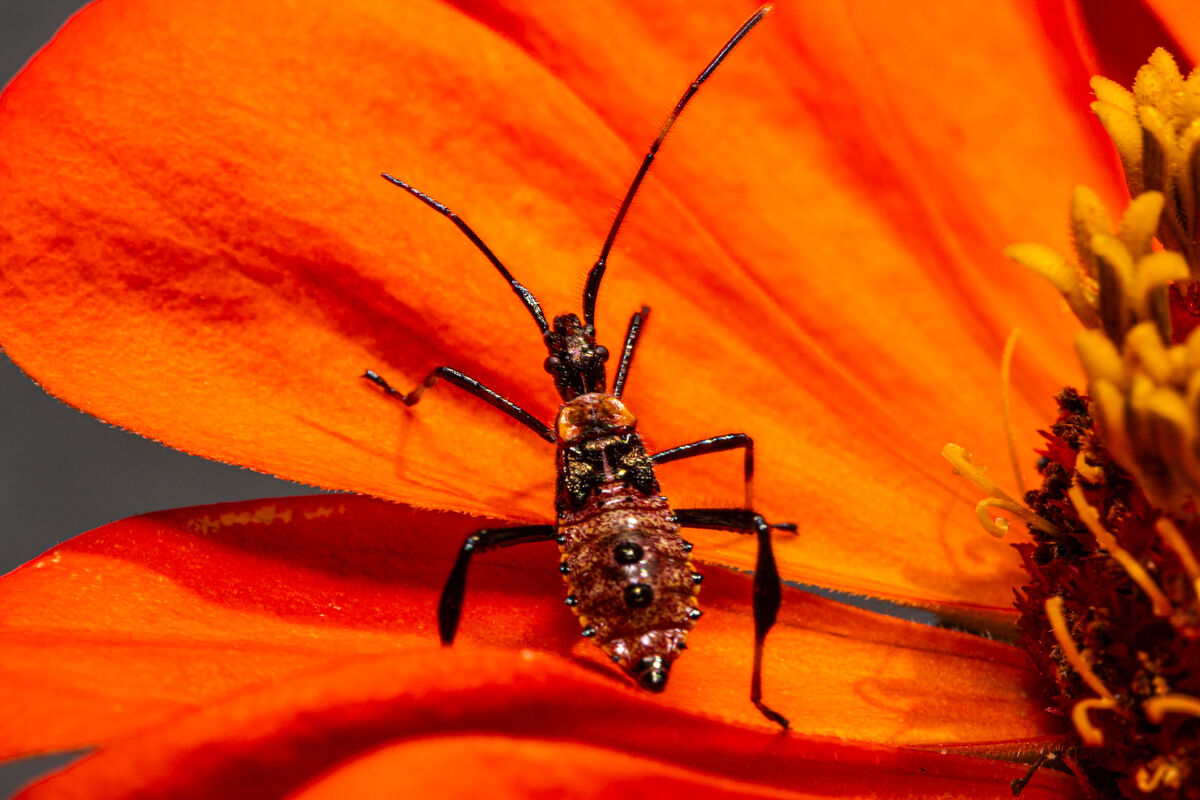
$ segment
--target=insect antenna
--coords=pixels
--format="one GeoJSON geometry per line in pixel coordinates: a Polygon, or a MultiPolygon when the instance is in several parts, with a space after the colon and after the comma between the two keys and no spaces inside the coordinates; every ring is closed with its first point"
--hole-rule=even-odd
{"type": "Polygon", "coordinates": [[[531,292],[518,281],[514,277],[482,240],[458,215],[437,201],[406,183],[384,172],[381,176],[391,183],[403,189],[452,221],[486,257],[508,282],[513,290],[531,313],[544,337],[550,330],[541,306],[531,292]]]}
{"type": "Polygon", "coordinates": [[[768,4],[759,8],[726,43],[684,93],[667,119],[645,156],[632,182],[627,191],[605,240],[597,260],[589,272],[584,291],[583,306],[585,324],[594,327],[595,307],[599,288],[606,269],[607,259],[621,225],[641,184],[666,136],[688,102],[733,49],[773,8],[768,4]]]}

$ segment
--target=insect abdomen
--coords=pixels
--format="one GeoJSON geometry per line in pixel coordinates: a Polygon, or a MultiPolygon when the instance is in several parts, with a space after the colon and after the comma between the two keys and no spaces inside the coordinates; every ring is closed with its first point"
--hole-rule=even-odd
{"type": "Polygon", "coordinates": [[[649,688],[661,688],[671,661],[686,647],[684,640],[699,614],[695,601],[699,582],[689,557],[690,545],[682,539],[665,497],[643,494],[622,481],[602,482],[580,509],[563,515],[559,522],[560,545],[569,604],[578,615],[585,630],[610,657],[649,688]],[[648,685],[647,674],[660,673],[660,686],[648,685]]]}

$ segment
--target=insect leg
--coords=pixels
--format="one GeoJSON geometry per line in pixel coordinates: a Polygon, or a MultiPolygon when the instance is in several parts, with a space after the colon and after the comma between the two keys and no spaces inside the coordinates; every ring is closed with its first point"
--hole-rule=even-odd
{"type": "Polygon", "coordinates": [[[537,525],[477,531],[466,538],[440,597],[438,609],[439,634],[443,644],[449,646],[454,640],[461,616],[468,568],[472,555],[514,545],[555,539],[557,535],[554,525],[537,525]]]}
{"type": "Polygon", "coordinates": [[[473,378],[449,367],[442,366],[433,369],[419,385],[406,395],[395,389],[381,376],[372,370],[367,370],[362,377],[381,387],[387,395],[400,400],[407,406],[415,405],[426,390],[432,387],[439,379],[443,379],[484,401],[525,425],[547,441],[554,444],[555,438],[549,427],[537,419],[532,414],[473,378]]]}
{"type": "Polygon", "coordinates": [[[744,475],[745,509],[753,508],[754,445],[751,437],[742,433],[734,433],[710,438],[664,450],[650,457],[652,462],[657,465],[705,454],[725,451],[744,447],[744,475]]]}
{"type": "Polygon", "coordinates": [[[641,310],[633,315],[630,321],[624,341],[621,360],[613,383],[612,394],[618,398],[622,396],[624,386],[642,326],[650,312],[649,306],[643,306],[641,310]]]}
{"type": "Polygon", "coordinates": [[[763,649],[766,636],[775,622],[782,597],[781,582],[775,561],[770,533],[772,529],[796,530],[793,523],[770,524],[759,514],[749,509],[727,508],[676,509],[675,514],[679,525],[686,527],[725,530],[756,534],[758,546],[753,588],[753,605],[755,624],[755,645],[750,699],[765,717],[787,729],[788,720],[763,703],[761,683],[763,649]]]}

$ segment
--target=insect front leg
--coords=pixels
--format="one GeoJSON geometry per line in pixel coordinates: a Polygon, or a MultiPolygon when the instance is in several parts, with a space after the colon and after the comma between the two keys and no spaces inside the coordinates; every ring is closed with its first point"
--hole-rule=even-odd
{"type": "Polygon", "coordinates": [[[662,464],[706,454],[726,451],[740,448],[744,448],[744,475],[745,509],[753,508],[754,446],[752,437],[742,433],[732,433],[702,440],[668,449],[651,456],[652,462],[656,465],[662,464]]]}
{"type": "Polygon", "coordinates": [[[468,536],[464,542],[442,592],[438,608],[439,635],[443,644],[448,646],[453,643],[461,616],[468,568],[473,555],[514,545],[555,539],[558,533],[553,525],[534,525],[488,530],[481,530],[468,536]]]}
{"type": "Polygon", "coordinates": [[[621,398],[639,336],[644,323],[649,315],[651,309],[647,306],[643,306],[641,310],[632,315],[624,341],[620,363],[613,384],[612,393],[616,398],[621,398]]]}
{"type": "Polygon", "coordinates": [[[787,729],[788,720],[763,703],[761,683],[763,649],[766,636],[775,622],[782,597],[781,581],[775,561],[770,533],[772,529],[797,530],[794,523],[770,524],[759,514],[750,509],[724,508],[676,509],[675,515],[679,525],[683,527],[726,530],[756,534],[758,545],[753,590],[753,606],[755,625],[755,643],[750,700],[765,717],[787,729]]]}
{"type": "Polygon", "coordinates": [[[432,387],[441,378],[484,401],[525,425],[547,441],[554,443],[555,438],[549,427],[537,419],[532,414],[478,381],[450,367],[442,366],[432,370],[420,384],[407,394],[394,389],[382,376],[372,370],[368,370],[361,376],[381,387],[388,396],[396,398],[408,406],[415,405],[426,390],[432,387]]]}

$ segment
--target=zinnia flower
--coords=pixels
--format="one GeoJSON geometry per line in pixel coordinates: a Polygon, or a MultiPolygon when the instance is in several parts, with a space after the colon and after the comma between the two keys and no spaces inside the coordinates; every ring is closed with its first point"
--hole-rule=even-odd
{"type": "MultiPolygon", "coordinates": [[[[746,700],[752,636],[747,578],[707,569],[702,619],[665,695],[652,698],[623,683],[552,601],[561,592],[548,546],[489,555],[474,568],[460,644],[437,647],[432,603],[463,535],[489,521],[548,521],[553,497],[552,451],[524,428],[469,397],[441,387],[409,411],[357,377],[369,366],[401,385],[444,363],[462,369],[548,421],[557,409],[525,311],[460,232],[376,176],[389,170],[458,211],[549,310],[576,310],[583,276],[655,124],[750,7],[604,6],[317,2],[294,5],[105,0],[80,13],[0,99],[3,346],[47,390],[88,412],[185,450],[306,482],[385,498],[325,497],[168,512],[113,524],[54,550],[0,582],[6,724],[0,731],[5,756],[91,746],[97,751],[29,796],[357,796],[372,791],[683,794],[1001,795],[1023,768],[977,756],[1037,754],[1066,729],[1025,692],[1033,679],[1022,652],[1002,643],[877,616],[790,590],[767,646],[766,698],[793,721],[793,733],[774,732],[746,700]]],[[[969,523],[972,494],[935,461],[940,442],[963,439],[998,463],[1006,451],[995,364],[1011,327],[1028,331],[1011,416],[1027,452],[1060,384],[1078,379],[1060,301],[1002,259],[1007,242],[1033,238],[1066,248],[1061,199],[1080,181],[1114,198],[1121,182],[1102,132],[1085,112],[1087,76],[1105,64],[1140,61],[1163,33],[1086,16],[1072,4],[996,5],[983,20],[946,7],[787,4],[720,69],[671,135],[618,240],[598,306],[599,337],[613,348],[632,309],[654,306],[625,396],[653,450],[736,430],[756,437],[756,505],[769,519],[799,522],[799,536],[780,535],[775,553],[786,579],[935,608],[975,624],[1013,625],[1012,588],[1024,581],[1019,555],[969,523]]],[[[737,457],[714,456],[662,467],[663,488],[676,506],[735,505],[741,497],[737,457]]],[[[750,568],[754,542],[733,534],[695,534],[697,558],[750,568]]],[[[1071,782],[1042,772],[1027,793],[1072,794],[1071,782]]],[[[1197,31],[1180,8],[1159,10],[1186,44],[1197,31]]]]}

